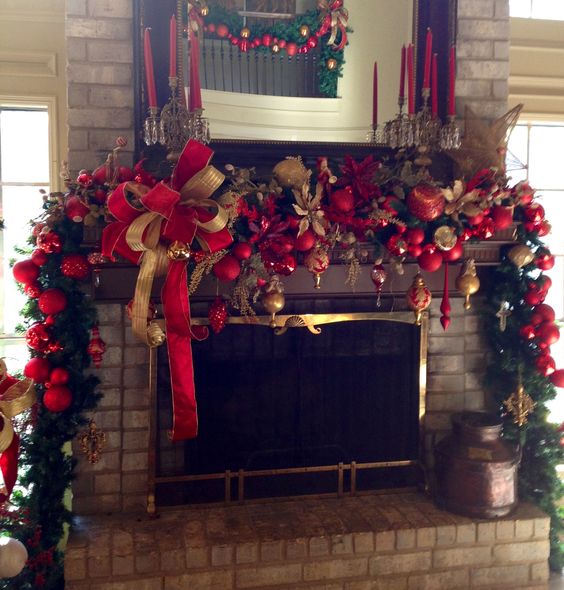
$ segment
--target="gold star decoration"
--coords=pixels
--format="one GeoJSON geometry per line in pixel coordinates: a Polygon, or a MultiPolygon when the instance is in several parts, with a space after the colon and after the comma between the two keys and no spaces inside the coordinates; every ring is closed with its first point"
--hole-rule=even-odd
{"type": "Polygon", "coordinates": [[[526,423],[528,414],[532,413],[536,404],[532,399],[529,394],[524,391],[523,385],[520,382],[517,390],[510,395],[503,403],[508,412],[512,414],[514,423],[521,427],[526,423]]]}
{"type": "Polygon", "coordinates": [[[519,104],[502,116],[492,121],[485,120],[477,116],[469,106],[465,106],[464,129],[465,129],[460,148],[455,150],[448,150],[447,154],[455,161],[463,177],[468,178],[483,168],[495,167],[504,172],[505,167],[505,157],[507,150],[507,143],[510,135],[516,124],[523,106],[519,104]]]}

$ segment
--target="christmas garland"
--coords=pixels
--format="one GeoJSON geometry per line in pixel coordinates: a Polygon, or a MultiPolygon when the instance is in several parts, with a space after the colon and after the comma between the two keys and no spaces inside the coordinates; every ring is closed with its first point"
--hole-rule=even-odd
{"type": "MultiPolygon", "coordinates": [[[[139,162],[133,171],[118,165],[117,152],[123,144],[122,140],[103,166],[67,180],[68,192],[50,195],[45,201],[45,213],[34,225],[30,242],[34,249],[29,260],[16,263],[13,274],[29,297],[24,313],[26,337],[32,356],[24,374],[36,381],[37,405],[16,427],[22,437],[20,486],[10,499],[19,512],[3,510],[3,526],[26,545],[30,558],[22,574],[0,584],[4,588],[61,588],[62,556],[56,547],[71,516],[63,504],[64,495],[73,478],[74,460],[65,454],[63,445],[74,438],[85,421],[84,413],[97,405],[96,378],[85,375],[92,358],[99,361],[104,346],[97,335],[90,339],[97,315],[80,288],[80,281],[88,277],[90,265],[108,262],[99,251],[85,256],[81,250],[83,225],[106,226],[116,202],[133,212],[126,226],[145,212],[151,201],[146,196],[163,194],[190,205],[182,212],[200,216],[200,224],[210,221],[209,204],[195,197],[193,176],[211,174],[222,185],[210,204],[232,237],[216,248],[168,239],[166,229],[159,242],[171,261],[188,263],[188,292],[196,292],[202,277],[211,273],[219,280],[232,282],[231,296],[214,300],[209,309],[210,325],[219,334],[229,313],[253,314],[257,298],[272,315],[280,309],[283,277],[291,274],[302,262],[318,284],[330,263],[347,263],[352,286],[368,256],[375,257],[371,277],[379,293],[388,275],[380,258],[387,257],[397,269],[408,257],[429,273],[462,258],[466,240],[485,240],[517,223],[517,240],[504,251],[484,312],[492,353],[487,382],[506,422],[506,434],[521,442],[523,455],[519,481],[521,498],[533,501],[551,515],[552,564],[555,568],[563,562],[557,538],[561,525],[555,504],[563,491],[554,467],[564,459],[560,431],[546,421],[546,402],[556,395],[555,386],[564,386],[564,369],[557,369],[548,351],[559,336],[552,309],[543,302],[551,282],[543,272],[553,267],[554,258],[540,240],[550,229],[541,206],[534,201],[534,191],[524,182],[508,188],[504,176],[495,169],[483,169],[467,182],[457,181],[450,187],[441,186],[408,159],[397,159],[389,166],[370,157],[360,162],[348,157],[339,169],[320,156],[315,171],[307,170],[299,158],[288,158],[275,165],[272,178],[254,179],[252,171],[228,164],[224,183],[204,160],[178,184],[182,157],[170,182],[171,166],[158,155],[139,162]]],[[[420,276],[406,297],[417,314],[431,303],[420,276]]],[[[466,297],[478,290],[470,263],[458,284],[466,297]]],[[[443,327],[448,328],[450,305],[446,296],[441,307],[443,327]]],[[[141,317],[151,333],[151,313],[134,312],[141,317]]],[[[174,212],[169,206],[164,214],[170,220],[174,212]]]]}
{"type": "Polygon", "coordinates": [[[285,52],[290,57],[307,53],[317,47],[319,52],[318,75],[319,91],[326,97],[333,98],[337,97],[337,83],[342,74],[344,59],[344,48],[347,43],[347,29],[348,15],[340,0],[334,0],[329,3],[322,3],[317,10],[311,10],[290,20],[277,22],[272,25],[245,25],[244,19],[237,11],[229,10],[218,4],[199,7],[199,13],[203,22],[203,28],[206,34],[217,39],[226,39],[244,53],[253,50],[276,53],[285,52]]]}

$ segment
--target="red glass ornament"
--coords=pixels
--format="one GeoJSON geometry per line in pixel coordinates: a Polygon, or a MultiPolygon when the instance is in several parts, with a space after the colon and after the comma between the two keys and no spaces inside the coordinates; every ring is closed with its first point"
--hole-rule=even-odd
{"type": "Polygon", "coordinates": [[[63,385],[54,385],[47,389],[43,397],[43,406],[50,411],[55,413],[64,411],[69,408],[72,402],[72,393],[69,388],[63,385]]]}
{"type": "Polygon", "coordinates": [[[99,368],[101,364],[104,353],[106,349],[106,343],[101,339],[99,329],[97,326],[94,326],[91,331],[91,339],[87,348],[87,351],[94,363],[95,367],[99,368]]]}
{"type": "Polygon", "coordinates": [[[435,272],[441,267],[443,260],[442,254],[436,250],[426,247],[417,260],[419,265],[421,269],[430,272],[435,272]]]}
{"type": "Polygon", "coordinates": [[[90,212],[90,208],[78,197],[76,195],[72,195],[66,199],[64,206],[64,211],[67,218],[74,222],[78,223],[83,222],[85,217],[90,212]]]}
{"type": "Polygon", "coordinates": [[[296,43],[290,42],[286,44],[286,50],[288,57],[292,57],[296,55],[298,51],[298,47],[296,43]]]}
{"type": "Polygon", "coordinates": [[[371,280],[375,286],[377,297],[377,301],[376,303],[377,307],[380,307],[381,301],[381,295],[382,289],[387,277],[387,273],[384,267],[381,263],[375,263],[371,271],[371,280]]]}
{"type": "Polygon", "coordinates": [[[554,385],[559,388],[560,388],[564,387],[564,369],[559,369],[555,371],[549,376],[549,378],[553,385],[554,385]]]}
{"type": "Polygon", "coordinates": [[[226,302],[221,297],[217,296],[214,301],[210,305],[208,311],[208,316],[211,328],[215,334],[219,334],[224,328],[228,317],[227,306],[226,302]]]}
{"type": "Polygon", "coordinates": [[[92,252],[87,255],[87,259],[89,263],[89,264],[94,265],[102,264],[108,261],[102,254],[101,252],[92,252]]]}
{"type": "Polygon", "coordinates": [[[449,262],[453,262],[461,258],[464,254],[463,243],[461,239],[458,239],[454,247],[449,250],[442,252],[442,256],[444,261],[449,262]]]}
{"type": "Polygon", "coordinates": [[[231,253],[240,261],[248,259],[252,253],[252,246],[247,242],[238,242],[232,247],[231,253]]]}
{"type": "Polygon", "coordinates": [[[87,187],[92,184],[93,178],[92,174],[91,174],[87,172],[83,172],[78,175],[77,180],[78,184],[83,185],[81,186],[87,187]]]}
{"type": "Polygon", "coordinates": [[[539,292],[529,290],[524,294],[523,298],[526,304],[531,306],[535,306],[541,303],[542,297],[539,292]]]}
{"type": "Polygon", "coordinates": [[[310,49],[312,49],[316,47],[318,43],[318,40],[316,36],[311,36],[307,41],[307,47],[310,49]]]}
{"type": "Polygon", "coordinates": [[[94,183],[98,185],[102,185],[106,183],[108,179],[108,167],[105,163],[95,169],[92,175],[92,179],[94,183]]]}
{"type": "Polygon", "coordinates": [[[89,276],[90,270],[90,265],[86,256],[79,254],[68,254],[63,257],[61,264],[61,272],[66,277],[78,280],[84,280],[89,276]]]}
{"type": "Polygon", "coordinates": [[[521,337],[525,340],[533,340],[535,337],[536,332],[535,331],[535,326],[530,324],[525,324],[527,325],[523,325],[520,329],[520,333],[521,337]]]}
{"type": "Polygon", "coordinates": [[[536,225],[540,224],[545,217],[545,211],[541,204],[535,202],[531,204],[523,209],[523,215],[525,220],[536,225]]]}
{"type": "Polygon", "coordinates": [[[29,284],[34,283],[37,279],[40,273],[39,267],[31,260],[23,260],[15,263],[12,269],[13,276],[16,281],[23,284],[29,284]]]}
{"type": "Polygon", "coordinates": [[[308,229],[300,235],[296,237],[295,243],[295,247],[297,251],[307,251],[314,247],[316,239],[315,234],[309,229],[308,229]]]}
{"type": "Polygon", "coordinates": [[[544,271],[550,270],[554,267],[555,261],[554,256],[548,252],[544,252],[537,256],[535,260],[535,263],[538,268],[544,271]]]}
{"type": "Polygon", "coordinates": [[[278,41],[278,46],[279,44],[280,49],[284,49],[287,45],[287,41],[283,39],[282,39],[278,41]]]}
{"type": "Polygon", "coordinates": [[[37,283],[30,283],[32,284],[25,285],[23,289],[24,292],[26,296],[32,299],[35,299],[39,297],[42,291],[41,286],[37,283]]]}
{"type": "Polygon", "coordinates": [[[423,229],[419,228],[408,228],[405,233],[405,237],[408,243],[411,244],[416,245],[420,244],[424,241],[425,237],[425,233],[423,229]]]}
{"type": "Polygon", "coordinates": [[[417,272],[410,287],[406,293],[406,300],[409,307],[411,309],[415,312],[416,322],[419,324],[422,312],[426,310],[430,305],[432,300],[432,296],[421,275],[417,272]]]}
{"type": "Polygon", "coordinates": [[[408,247],[408,253],[410,257],[417,258],[423,251],[423,249],[421,245],[417,244],[410,244],[408,247]]]}
{"type": "Polygon", "coordinates": [[[295,258],[292,254],[286,253],[280,256],[273,264],[272,269],[276,274],[281,274],[285,276],[289,276],[295,271],[297,263],[295,258]]]}
{"type": "Polygon", "coordinates": [[[550,289],[552,285],[552,281],[550,277],[546,275],[541,275],[538,280],[540,289],[544,292],[547,293],[550,289]]]}
{"type": "Polygon", "coordinates": [[[414,187],[407,197],[407,206],[411,214],[423,221],[431,221],[437,218],[443,213],[445,205],[445,199],[443,193],[439,188],[429,184],[421,184],[414,187]]]}
{"type": "Polygon", "coordinates": [[[540,314],[544,322],[545,321],[554,322],[555,318],[555,310],[548,304],[543,303],[535,307],[534,312],[540,314]]]}
{"type": "Polygon", "coordinates": [[[48,254],[46,254],[43,250],[39,249],[34,249],[31,255],[31,259],[33,263],[37,265],[39,267],[43,266],[48,260],[48,254]]]}
{"type": "Polygon", "coordinates": [[[220,281],[233,281],[239,276],[241,269],[240,263],[234,256],[227,254],[216,263],[213,268],[213,273],[220,281]]]}
{"type": "Polygon", "coordinates": [[[55,367],[51,372],[49,376],[49,382],[53,385],[66,385],[70,378],[70,373],[66,368],[62,367],[55,367]]]}
{"type": "Polygon", "coordinates": [[[534,311],[531,316],[530,320],[530,324],[534,326],[538,326],[542,321],[545,321],[541,313],[536,313],[538,312],[534,311]]]}
{"type": "Polygon", "coordinates": [[[33,357],[26,364],[23,371],[25,376],[26,377],[38,383],[44,383],[48,380],[51,370],[51,366],[47,359],[43,357],[33,357]]]}
{"type": "Polygon", "coordinates": [[[476,236],[483,240],[486,240],[492,238],[495,232],[495,224],[491,218],[484,218],[482,222],[478,226],[475,231],[476,236]]]}
{"type": "Polygon", "coordinates": [[[559,339],[560,335],[558,327],[552,322],[544,321],[535,329],[536,337],[539,341],[539,346],[542,344],[547,346],[551,346],[556,343],[559,339]]]}
{"type": "Polygon", "coordinates": [[[555,372],[555,362],[553,358],[549,355],[545,355],[543,354],[536,358],[535,363],[536,367],[540,374],[546,377],[550,375],[555,372]]]}
{"type": "Polygon", "coordinates": [[[27,345],[34,350],[41,352],[45,352],[48,348],[50,340],[50,335],[48,329],[43,323],[37,322],[28,328],[25,335],[27,345]]]}
{"type": "Polygon", "coordinates": [[[67,305],[67,298],[64,292],[56,288],[46,289],[39,297],[38,302],[39,308],[43,314],[47,315],[59,313],[65,309],[67,305]]]}
{"type": "Polygon", "coordinates": [[[393,234],[390,238],[386,244],[386,246],[392,255],[398,257],[404,256],[407,252],[408,248],[408,244],[402,235],[398,234],[393,234]]]}
{"type": "Polygon", "coordinates": [[[337,190],[332,193],[329,198],[332,207],[337,211],[341,213],[348,213],[354,209],[354,197],[352,193],[352,189],[349,187],[345,187],[347,188],[337,190]]]}
{"type": "Polygon", "coordinates": [[[491,218],[494,224],[496,229],[500,230],[508,228],[512,224],[513,220],[513,207],[500,206],[494,206],[491,211],[491,218]]]}
{"type": "Polygon", "coordinates": [[[548,221],[544,220],[539,224],[539,225],[537,230],[539,237],[543,237],[549,234],[551,234],[550,233],[552,229],[551,225],[548,221]]]}
{"type": "Polygon", "coordinates": [[[262,36],[262,43],[265,47],[269,47],[271,45],[272,39],[271,35],[266,33],[262,36]]]}
{"type": "Polygon", "coordinates": [[[469,216],[467,217],[468,223],[472,226],[478,226],[484,219],[484,213],[482,212],[474,216],[469,216]]]}
{"type": "Polygon", "coordinates": [[[38,248],[42,250],[48,254],[57,253],[61,252],[62,248],[62,237],[54,231],[49,231],[45,233],[40,233],[37,237],[36,243],[38,248]]]}
{"type": "Polygon", "coordinates": [[[474,236],[474,232],[473,229],[469,228],[465,228],[461,231],[463,232],[460,235],[460,239],[463,241],[467,241],[474,236]]]}
{"type": "Polygon", "coordinates": [[[289,253],[294,249],[295,241],[293,237],[288,235],[283,235],[279,237],[269,241],[267,246],[275,255],[280,256],[289,253]]]}
{"type": "Polygon", "coordinates": [[[48,345],[47,349],[47,353],[53,354],[59,352],[63,350],[63,346],[58,342],[50,342],[48,345]]]}

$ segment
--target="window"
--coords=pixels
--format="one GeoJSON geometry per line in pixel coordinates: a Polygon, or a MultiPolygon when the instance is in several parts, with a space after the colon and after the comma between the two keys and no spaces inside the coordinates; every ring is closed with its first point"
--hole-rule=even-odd
{"type": "MultiPolygon", "coordinates": [[[[564,174],[562,174],[561,156],[557,146],[564,144],[564,121],[555,124],[541,123],[525,123],[517,125],[512,134],[508,147],[510,152],[528,168],[511,172],[508,164],[508,174],[512,176],[512,184],[526,179],[537,192],[538,202],[544,207],[547,219],[552,227],[551,233],[543,239],[555,257],[555,266],[548,274],[553,281],[546,302],[554,308],[557,320],[564,321],[564,217],[562,213],[564,202],[564,174]]],[[[551,418],[558,423],[564,422],[564,397],[561,393],[551,404],[551,418]]],[[[551,354],[556,362],[557,368],[564,368],[564,329],[561,338],[551,349],[551,354]]]]}
{"type": "Polygon", "coordinates": [[[564,2],[552,0],[510,0],[510,16],[515,17],[556,20],[564,20],[564,2]]]}
{"type": "Polygon", "coordinates": [[[17,368],[21,367],[28,354],[21,337],[15,337],[15,328],[20,320],[19,313],[25,301],[25,296],[19,292],[13,280],[9,261],[14,258],[23,258],[14,251],[18,247],[24,247],[30,231],[29,221],[40,214],[42,203],[41,188],[48,193],[50,184],[49,132],[49,116],[47,106],[27,107],[9,107],[0,105],[0,215],[4,220],[5,228],[0,234],[0,356],[7,357],[10,370],[15,363],[17,368]]]}

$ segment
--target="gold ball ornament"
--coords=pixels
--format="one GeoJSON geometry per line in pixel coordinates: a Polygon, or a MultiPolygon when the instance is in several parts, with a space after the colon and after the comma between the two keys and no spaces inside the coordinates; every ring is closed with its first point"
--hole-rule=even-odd
{"type": "Polygon", "coordinates": [[[245,27],[241,29],[240,33],[240,37],[244,39],[248,39],[250,36],[250,29],[247,27],[245,27]]]}
{"type": "Polygon", "coordinates": [[[510,249],[508,253],[508,257],[513,264],[519,269],[525,266],[534,260],[534,255],[530,248],[524,244],[520,244],[515,246],[510,249]]]}
{"type": "Polygon", "coordinates": [[[308,172],[300,159],[296,158],[288,158],[276,164],[273,170],[273,173],[276,180],[282,187],[291,188],[300,190],[308,178],[308,172]]]}
{"type": "Polygon", "coordinates": [[[182,242],[178,241],[173,241],[169,246],[167,250],[167,256],[171,261],[186,260],[190,258],[191,252],[189,246],[182,242]]]}
{"type": "Polygon", "coordinates": [[[199,11],[200,15],[203,17],[204,17],[208,16],[209,12],[209,7],[207,6],[202,6],[199,11]]]}
{"type": "Polygon", "coordinates": [[[480,281],[477,275],[474,259],[467,259],[463,264],[460,273],[455,282],[456,287],[465,297],[464,307],[467,311],[471,307],[470,296],[478,292],[480,287],[480,281]]]}
{"type": "Polygon", "coordinates": [[[280,52],[280,46],[276,43],[271,46],[271,51],[276,54],[280,52]]]}
{"type": "Polygon", "coordinates": [[[305,38],[309,36],[310,34],[310,30],[309,26],[305,25],[302,25],[299,30],[300,36],[305,38]]]}
{"type": "Polygon", "coordinates": [[[337,68],[337,60],[333,58],[329,58],[326,63],[327,69],[331,71],[337,68]]]}
{"type": "Polygon", "coordinates": [[[437,248],[443,251],[448,251],[452,249],[456,245],[457,241],[457,237],[453,228],[449,226],[445,225],[439,227],[435,230],[433,239],[435,244],[437,248]]]}

